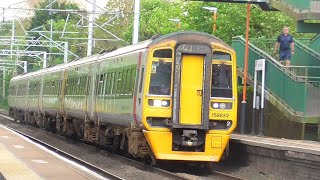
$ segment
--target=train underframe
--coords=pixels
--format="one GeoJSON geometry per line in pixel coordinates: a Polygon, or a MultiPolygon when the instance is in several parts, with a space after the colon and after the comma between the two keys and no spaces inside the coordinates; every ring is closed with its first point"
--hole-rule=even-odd
{"type": "Polygon", "coordinates": [[[43,114],[39,112],[30,111],[12,108],[9,108],[9,115],[19,122],[40,128],[74,139],[78,140],[82,140],[88,143],[110,150],[113,152],[127,152],[136,158],[142,159],[149,163],[155,165],[156,162],[150,148],[149,148],[141,127],[121,127],[109,124],[105,124],[100,121],[94,121],[87,119],[78,119],[70,116],[66,118],[57,114],[55,115],[43,114]]]}
{"type": "Polygon", "coordinates": [[[142,159],[150,164],[155,165],[158,160],[175,160],[182,161],[186,160],[190,161],[215,162],[219,161],[228,143],[230,137],[229,135],[211,134],[201,130],[186,130],[180,129],[172,131],[162,132],[164,131],[148,131],[144,130],[140,127],[121,127],[103,123],[100,121],[94,121],[82,119],[78,119],[71,117],[66,118],[57,114],[54,116],[47,114],[41,114],[41,112],[36,112],[11,108],[9,109],[9,115],[19,122],[38,127],[73,139],[82,140],[88,143],[110,150],[113,152],[127,152],[136,158],[142,159]]]}

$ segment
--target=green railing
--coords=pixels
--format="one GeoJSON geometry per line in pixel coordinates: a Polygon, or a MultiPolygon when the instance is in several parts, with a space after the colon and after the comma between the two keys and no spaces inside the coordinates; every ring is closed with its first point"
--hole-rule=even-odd
{"type": "Polygon", "coordinates": [[[277,1],[282,2],[294,7],[301,10],[308,9],[310,9],[311,3],[312,0],[274,0],[277,1]]]}
{"type": "MultiPolygon", "coordinates": [[[[295,39],[295,53],[296,54],[292,55],[292,60],[291,65],[296,66],[320,66],[320,54],[307,46],[307,45],[304,44],[307,43],[307,39],[295,39]]],[[[274,45],[276,40],[274,39],[264,39],[260,38],[258,39],[250,39],[251,44],[252,43],[264,51],[269,54],[274,58],[278,60],[279,58],[279,53],[274,54],[274,45]]],[[[307,76],[314,77],[320,77],[320,71],[316,68],[306,68],[308,69],[307,76]]],[[[306,75],[305,72],[304,68],[295,68],[297,75],[306,75]]]]}
{"type": "MultiPolygon", "coordinates": [[[[253,76],[254,72],[255,60],[260,59],[266,59],[266,86],[267,90],[279,100],[285,106],[293,112],[304,116],[308,116],[312,114],[312,116],[316,115],[320,117],[320,114],[317,109],[315,110],[306,109],[306,107],[310,107],[309,100],[316,96],[320,96],[320,87],[319,89],[320,76],[309,76],[309,71],[320,71],[320,67],[316,66],[295,66],[285,67],[281,64],[275,59],[266,52],[249,42],[250,47],[249,50],[248,73],[249,75],[253,76]]],[[[232,47],[236,50],[237,54],[237,66],[242,69],[244,68],[244,64],[245,41],[243,37],[234,37],[232,43],[232,47]]],[[[311,102],[315,105],[318,102],[311,102]]],[[[320,108],[320,100],[319,102],[319,106],[320,108]]]]}
{"type": "Polygon", "coordinates": [[[315,51],[319,53],[320,53],[320,34],[317,34],[315,37],[310,40],[310,42],[309,47],[315,51]]]}

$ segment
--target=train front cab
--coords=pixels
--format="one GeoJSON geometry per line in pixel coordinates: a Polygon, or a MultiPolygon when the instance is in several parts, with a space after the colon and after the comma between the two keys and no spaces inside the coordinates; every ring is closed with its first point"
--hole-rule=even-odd
{"type": "Polygon", "coordinates": [[[212,44],[212,49],[204,45],[194,45],[182,44],[174,49],[176,43],[169,43],[160,45],[150,50],[149,63],[146,74],[146,79],[144,107],[142,118],[142,122],[145,128],[143,132],[156,159],[165,160],[178,160],[201,161],[215,162],[219,161],[228,143],[230,137],[230,133],[235,129],[237,117],[236,59],[234,50],[218,44],[212,44]]]}

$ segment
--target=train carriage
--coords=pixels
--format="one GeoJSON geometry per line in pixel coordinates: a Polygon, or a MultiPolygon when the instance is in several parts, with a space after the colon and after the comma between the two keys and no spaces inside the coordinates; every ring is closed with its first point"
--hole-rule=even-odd
{"type": "Polygon", "coordinates": [[[39,96],[43,102],[43,111],[31,109],[27,112],[21,103],[17,105],[18,93],[11,93],[9,98],[11,114],[21,111],[25,113],[37,113],[41,117],[55,123],[48,125],[60,133],[70,136],[81,138],[89,142],[111,147],[116,151],[122,149],[139,158],[151,158],[153,162],[160,160],[207,161],[205,162],[219,161],[229,140],[230,134],[235,128],[237,116],[236,52],[229,46],[217,38],[208,34],[196,32],[177,32],[109,52],[80,59],[57,67],[47,68],[45,72],[19,76],[12,79],[10,87],[17,88],[16,92],[20,92],[21,84],[25,83],[25,79],[34,76],[44,77],[38,83],[42,84],[44,94],[39,96]],[[54,74],[53,68],[57,70],[54,74]]]}

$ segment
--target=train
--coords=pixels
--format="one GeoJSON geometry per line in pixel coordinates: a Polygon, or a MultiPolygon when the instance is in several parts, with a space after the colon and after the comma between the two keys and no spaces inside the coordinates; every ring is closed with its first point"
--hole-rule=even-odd
{"type": "Polygon", "coordinates": [[[154,164],[160,160],[192,161],[199,162],[218,162],[227,150],[230,136],[237,124],[237,91],[236,54],[233,48],[218,38],[207,33],[188,31],[183,31],[155,37],[139,43],[116,49],[109,52],[104,52],[33,72],[20,75],[11,79],[8,99],[9,103],[9,115],[17,121],[58,133],[71,138],[76,138],[101,147],[110,147],[114,152],[121,151],[126,151],[135,158],[148,159],[154,164]]]}

